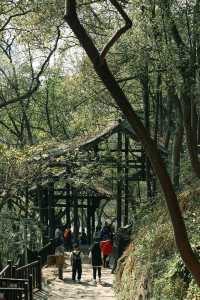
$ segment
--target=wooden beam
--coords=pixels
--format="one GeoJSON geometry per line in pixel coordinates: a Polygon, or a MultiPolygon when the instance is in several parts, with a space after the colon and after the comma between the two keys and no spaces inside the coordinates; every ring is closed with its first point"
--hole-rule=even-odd
{"type": "Polygon", "coordinates": [[[121,179],[122,173],[122,168],[121,164],[122,160],[122,151],[121,153],[122,145],[122,133],[120,132],[118,132],[118,155],[117,172],[117,178],[118,176],[117,185],[117,228],[119,228],[121,227],[122,215],[122,177],[121,179]]]}
{"type": "MultiPolygon", "coordinates": [[[[104,196],[91,196],[93,195],[86,197],[88,196],[83,196],[77,195],[77,197],[76,195],[77,199],[84,199],[82,200],[86,199],[85,200],[89,198],[92,199],[96,199],[93,201],[97,200],[101,200],[106,199],[111,197],[106,196],[108,197],[104,196]]],[[[59,200],[66,199],[66,195],[60,194],[62,195],[55,195],[54,198],[56,201],[59,200]]],[[[71,195],[69,195],[68,198],[69,200],[73,200],[73,196],[71,195]]]]}
{"type": "Polygon", "coordinates": [[[91,210],[90,203],[90,199],[88,196],[87,203],[87,232],[88,242],[90,245],[91,241],[91,210]]]}
{"type": "Polygon", "coordinates": [[[55,219],[54,202],[54,184],[53,182],[49,182],[48,185],[48,220],[49,236],[50,238],[54,238],[55,226],[55,219]]]}
{"type": "Polygon", "coordinates": [[[129,200],[129,167],[128,161],[129,155],[129,139],[127,135],[125,133],[125,162],[126,160],[125,169],[125,177],[124,196],[124,225],[126,225],[128,224],[128,220],[129,200]]]}
{"type": "Polygon", "coordinates": [[[74,189],[72,189],[73,202],[73,206],[74,222],[74,235],[76,240],[78,237],[79,230],[78,221],[78,200],[76,194],[76,190],[74,189]]]}
{"type": "MultiPolygon", "coordinates": [[[[58,203],[54,205],[55,209],[57,207],[66,208],[66,203],[58,203]]],[[[79,204],[76,206],[79,208],[87,208],[87,205],[83,205],[79,204]]],[[[74,207],[74,204],[73,204],[71,205],[70,206],[70,207],[74,207]]]]}
{"type": "Polygon", "coordinates": [[[91,214],[92,228],[92,238],[94,236],[95,228],[95,208],[93,205],[91,208],[91,214]]]}
{"type": "Polygon", "coordinates": [[[67,182],[66,187],[66,203],[65,201],[66,207],[65,213],[66,217],[66,225],[69,227],[71,227],[71,223],[70,208],[70,186],[67,182]]]}

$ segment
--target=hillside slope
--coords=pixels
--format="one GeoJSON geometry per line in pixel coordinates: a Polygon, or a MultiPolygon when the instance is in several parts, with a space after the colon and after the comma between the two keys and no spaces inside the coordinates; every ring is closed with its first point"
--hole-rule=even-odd
{"type": "MultiPolygon", "coordinates": [[[[124,254],[119,262],[115,288],[119,300],[141,300],[145,299],[164,300],[195,300],[200,299],[200,292],[189,273],[183,264],[176,247],[170,222],[163,200],[160,200],[152,210],[146,208],[138,219],[140,219],[133,233],[132,243],[124,254]]],[[[179,195],[179,200],[188,231],[190,241],[197,255],[199,255],[200,243],[199,239],[200,225],[200,209],[199,205],[200,189],[187,190],[179,195]]]]}

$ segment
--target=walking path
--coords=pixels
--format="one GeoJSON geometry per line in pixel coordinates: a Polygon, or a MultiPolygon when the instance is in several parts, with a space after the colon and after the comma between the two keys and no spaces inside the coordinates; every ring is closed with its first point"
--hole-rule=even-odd
{"type": "Polygon", "coordinates": [[[43,269],[43,275],[45,286],[48,290],[48,300],[61,300],[65,299],[69,300],[73,300],[77,299],[78,300],[82,299],[89,300],[93,299],[96,300],[115,300],[114,292],[112,286],[114,277],[115,276],[111,274],[111,270],[102,268],[102,283],[94,284],[92,278],[92,268],[90,264],[86,263],[82,265],[83,270],[81,283],[76,282],[74,283],[71,279],[71,266],[69,265],[69,261],[67,258],[67,263],[64,269],[63,277],[63,281],[58,279],[58,273],[56,267],[48,267],[43,269]]]}

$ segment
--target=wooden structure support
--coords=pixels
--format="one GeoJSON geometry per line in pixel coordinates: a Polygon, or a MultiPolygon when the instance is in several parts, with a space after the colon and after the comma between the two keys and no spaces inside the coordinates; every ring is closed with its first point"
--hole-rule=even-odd
{"type": "Polygon", "coordinates": [[[124,225],[127,225],[129,220],[128,212],[129,210],[129,163],[128,165],[129,157],[129,138],[127,134],[125,134],[125,168],[124,181],[125,179],[124,188],[124,225]]]}
{"type": "Polygon", "coordinates": [[[64,226],[69,227],[72,225],[76,239],[79,233],[79,226],[83,229],[87,229],[88,242],[91,243],[96,224],[95,216],[96,210],[100,204],[101,200],[111,199],[116,202],[116,212],[117,228],[129,224],[131,217],[129,212],[131,196],[130,191],[132,186],[140,181],[147,181],[147,185],[148,197],[152,188],[152,173],[151,166],[149,165],[142,148],[138,141],[136,136],[126,120],[122,120],[113,124],[96,136],[77,146],[81,154],[77,165],[89,166],[96,165],[109,171],[111,175],[109,182],[111,193],[104,188],[100,188],[92,182],[90,188],[89,183],[78,186],[73,181],[73,172],[70,168],[70,165],[65,157],[66,149],[59,150],[57,154],[54,150],[55,160],[51,158],[49,161],[49,168],[61,168],[60,172],[48,178],[46,177],[40,184],[30,188],[29,197],[32,196],[35,206],[37,206],[39,218],[42,225],[48,227],[45,230],[44,237],[53,238],[57,224],[60,223],[64,226]],[[62,159],[57,160],[58,157],[62,159]]]}
{"type": "Polygon", "coordinates": [[[122,221],[122,151],[121,153],[122,147],[122,133],[120,132],[118,132],[118,141],[117,145],[118,149],[118,154],[117,171],[117,228],[120,228],[122,224],[121,225],[122,221]]]}

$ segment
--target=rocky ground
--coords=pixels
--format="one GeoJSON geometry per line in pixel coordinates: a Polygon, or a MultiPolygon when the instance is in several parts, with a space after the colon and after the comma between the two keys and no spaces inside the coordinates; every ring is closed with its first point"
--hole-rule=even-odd
{"type": "Polygon", "coordinates": [[[61,300],[65,299],[69,300],[73,300],[77,299],[78,300],[82,299],[89,300],[93,299],[98,300],[115,300],[114,292],[112,286],[114,275],[111,274],[111,270],[102,268],[102,282],[95,284],[92,279],[92,269],[90,265],[86,259],[84,263],[81,283],[76,282],[74,283],[71,279],[71,267],[69,263],[68,255],[66,255],[66,264],[64,270],[63,280],[58,279],[58,275],[57,268],[54,266],[44,268],[43,271],[44,289],[48,291],[48,300],[61,300]]]}

